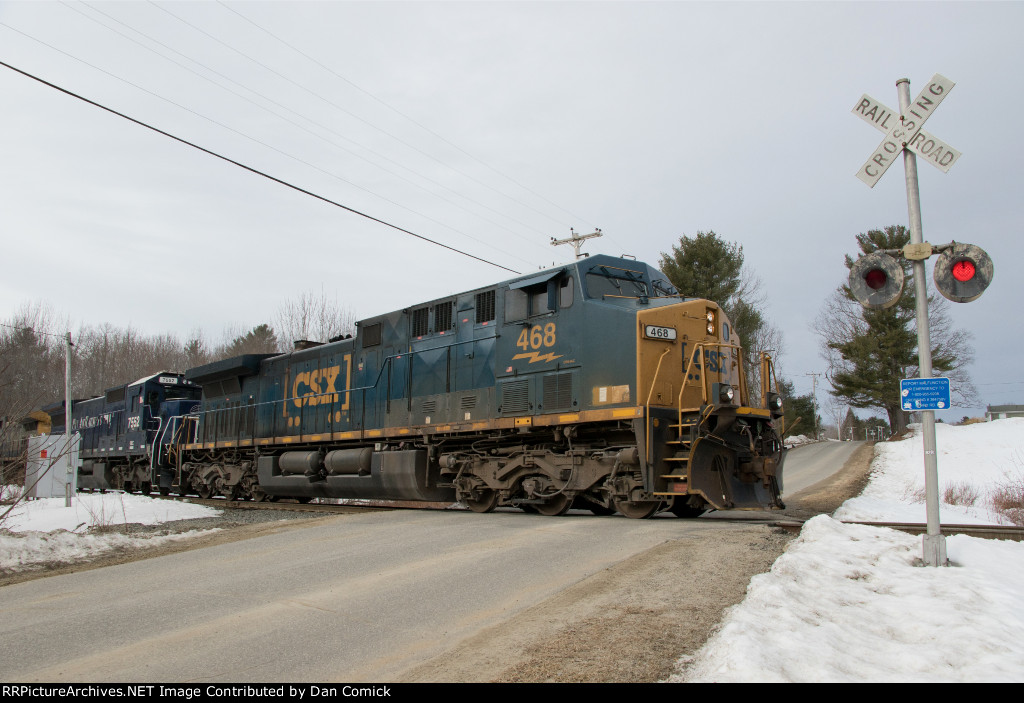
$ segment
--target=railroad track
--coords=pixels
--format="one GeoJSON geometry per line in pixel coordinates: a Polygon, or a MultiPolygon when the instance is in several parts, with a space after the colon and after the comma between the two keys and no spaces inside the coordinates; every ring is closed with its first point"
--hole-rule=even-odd
{"type": "MultiPolygon", "coordinates": [[[[941,524],[941,533],[946,536],[959,534],[986,539],[997,539],[1019,541],[1024,541],[1024,527],[1010,526],[947,524],[941,524]]],[[[853,524],[893,529],[914,535],[924,535],[927,531],[927,525],[922,523],[901,523],[858,521],[840,521],[846,524],[853,524]]],[[[804,521],[791,519],[784,520],[766,520],[765,523],[794,532],[799,532],[802,527],[804,521]]]]}
{"type": "Polygon", "coordinates": [[[277,510],[297,512],[342,513],[350,513],[356,511],[376,511],[402,509],[451,509],[452,503],[428,503],[413,501],[369,501],[358,503],[336,504],[302,503],[288,499],[277,501],[265,501],[259,502],[230,500],[223,498],[204,499],[193,496],[184,497],[178,496],[160,496],[155,494],[151,497],[174,501],[186,501],[190,503],[216,508],[263,510],[277,510]]]}
{"type": "MultiPolygon", "coordinates": [[[[217,508],[275,510],[328,513],[347,513],[366,510],[374,511],[404,509],[459,510],[454,503],[426,503],[414,501],[368,501],[364,503],[332,504],[302,503],[286,500],[278,502],[260,502],[228,500],[221,498],[202,499],[197,497],[155,496],[165,500],[187,500],[192,503],[217,508]]],[[[944,535],[961,534],[979,538],[1024,541],[1024,527],[1010,526],[943,524],[940,529],[944,535]]],[[[715,516],[715,520],[734,523],[761,524],[780,528],[799,534],[805,521],[791,518],[769,518],[758,516],[743,517],[739,516],[729,517],[715,516]]],[[[841,521],[845,524],[853,524],[894,529],[914,535],[926,534],[927,525],[920,523],[903,523],[856,521],[841,521]]]]}

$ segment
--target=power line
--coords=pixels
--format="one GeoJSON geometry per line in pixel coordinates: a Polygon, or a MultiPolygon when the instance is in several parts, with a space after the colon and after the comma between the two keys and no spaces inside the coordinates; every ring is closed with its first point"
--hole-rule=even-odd
{"type": "MultiPolygon", "coordinates": [[[[496,221],[489,219],[401,174],[384,167],[355,151],[333,141],[305,126],[167,56],[89,15],[77,7],[66,2],[61,3],[93,22],[227,92],[272,115],[289,123],[328,144],[422,190],[427,193],[519,238],[539,246],[538,242],[496,221]]],[[[337,137],[366,151],[380,159],[392,164],[469,202],[537,233],[544,234],[527,224],[463,194],[357,141],[339,133],[330,127],[305,116],[276,100],[189,56],[101,10],[87,3],[83,3],[93,11],[221,78],[337,137]]],[[[501,249],[457,229],[421,214],[415,213],[438,224],[507,255],[525,262],[521,257],[501,249]]],[[[363,187],[344,181],[355,187],[363,187]]]]}
{"type": "MultiPolygon", "coordinates": [[[[568,215],[585,223],[584,219],[538,193],[506,174],[495,168],[428,127],[393,106],[293,45],[259,24],[244,14],[218,0],[218,4],[240,17],[255,27],[352,87],[435,137],[495,173],[568,215]]],[[[506,195],[523,206],[530,206],[506,195]]],[[[543,215],[554,221],[558,222],[549,215],[543,215]]]]}
{"type": "Polygon", "coordinates": [[[479,243],[525,262],[526,260],[511,254],[458,229],[410,208],[343,177],[291,154],[196,111],[128,80],[116,75],[5,23],[0,21],[0,25],[106,75],[134,88],[231,132],[306,166],[376,197],[388,203],[479,243]]]}
{"type": "Polygon", "coordinates": [[[541,215],[557,222],[549,215],[477,179],[471,175],[446,163],[382,128],[346,109],[258,60],[184,19],[178,15],[150,0],[150,4],[193,29],[282,79],[344,113],[389,137],[401,144],[472,181],[541,215]]]}
{"type": "Polygon", "coordinates": [[[201,146],[110,108],[2,61],[1,65],[40,83],[162,135],[234,165],[247,171],[334,206],[427,242],[470,258],[516,274],[520,272],[437,241],[398,226],[337,202],[326,197],[305,189],[201,146]]]}

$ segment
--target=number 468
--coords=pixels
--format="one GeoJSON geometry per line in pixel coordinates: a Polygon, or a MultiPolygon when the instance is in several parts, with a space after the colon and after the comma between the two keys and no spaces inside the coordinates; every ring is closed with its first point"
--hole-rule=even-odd
{"type": "Polygon", "coordinates": [[[535,349],[554,346],[556,342],[556,325],[552,321],[542,326],[538,325],[522,331],[517,340],[516,346],[524,350],[535,349]]]}

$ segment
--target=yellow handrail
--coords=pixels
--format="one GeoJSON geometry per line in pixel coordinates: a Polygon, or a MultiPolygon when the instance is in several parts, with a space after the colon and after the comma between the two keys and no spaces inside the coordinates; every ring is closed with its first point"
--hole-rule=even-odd
{"type": "Polygon", "coordinates": [[[647,442],[645,461],[649,462],[651,454],[651,443],[652,441],[650,424],[651,420],[649,408],[652,395],[654,391],[662,362],[665,356],[671,351],[672,347],[670,346],[664,350],[659,358],[654,378],[652,380],[650,388],[645,405],[646,430],[647,442]]]}

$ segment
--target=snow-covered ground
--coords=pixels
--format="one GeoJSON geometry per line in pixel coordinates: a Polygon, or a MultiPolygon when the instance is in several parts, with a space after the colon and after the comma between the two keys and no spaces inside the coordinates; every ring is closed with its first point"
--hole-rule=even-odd
{"type": "MultiPolygon", "coordinates": [[[[922,538],[887,529],[844,524],[833,517],[819,516],[809,521],[768,573],[753,577],[744,602],[730,609],[716,633],[695,656],[680,661],[680,673],[670,680],[707,682],[1024,681],[1024,543],[957,536],[947,537],[948,569],[921,566],[922,538]]],[[[974,506],[941,505],[942,523],[1001,523],[999,517],[985,507],[996,484],[1024,477],[1024,419],[1009,419],[960,427],[937,425],[937,448],[940,495],[952,486],[949,496],[978,494],[974,506]]],[[[846,502],[834,516],[854,521],[925,522],[923,448],[919,430],[908,440],[877,445],[870,484],[861,496],[846,502]]]]}
{"type": "MultiPolygon", "coordinates": [[[[87,528],[133,523],[151,525],[178,520],[218,516],[221,511],[203,506],[177,501],[165,501],[146,496],[117,493],[91,494],[75,494],[70,508],[65,507],[65,498],[50,498],[20,503],[0,524],[7,531],[14,534],[0,534],[0,570],[19,571],[33,568],[43,563],[56,562],[70,563],[84,560],[113,550],[156,545],[165,542],[189,539],[201,533],[196,531],[168,535],[132,536],[112,532],[86,533],[87,528]]],[[[1,516],[9,506],[0,506],[1,516]]]]}
{"type": "MultiPolygon", "coordinates": [[[[941,508],[941,522],[951,524],[1008,524],[988,508],[994,486],[1016,475],[1024,478],[1024,418],[1014,418],[962,426],[936,424],[936,450],[940,497],[947,492],[978,493],[974,506],[944,504],[941,508]]],[[[918,427],[913,436],[903,441],[877,444],[871,481],[861,496],[847,501],[833,516],[840,520],[903,522],[925,522],[923,439],[918,427]]]]}
{"type": "Polygon", "coordinates": [[[786,447],[791,448],[811,443],[816,441],[804,435],[793,435],[785,438],[784,443],[786,447]]]}

